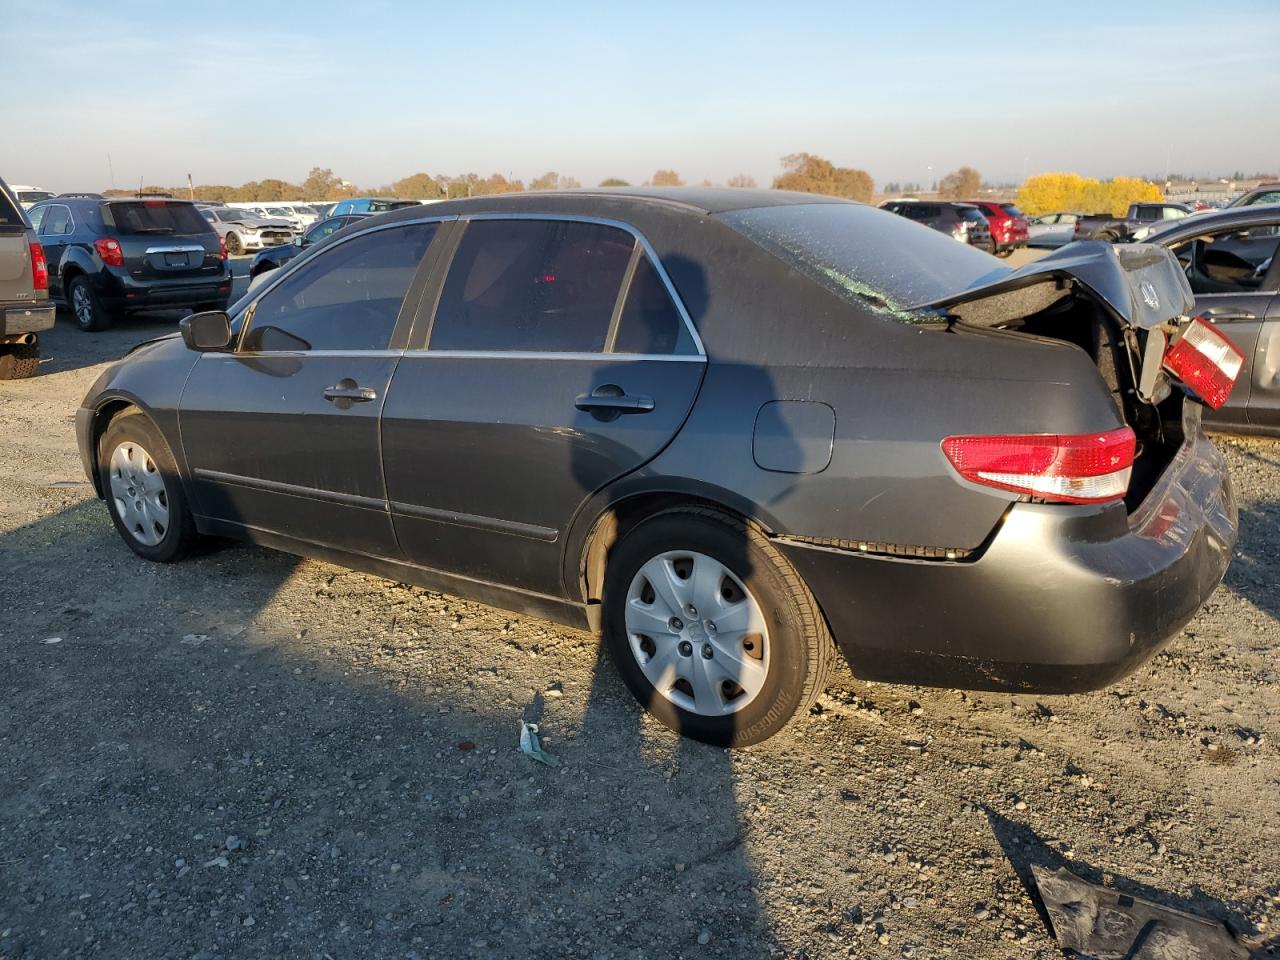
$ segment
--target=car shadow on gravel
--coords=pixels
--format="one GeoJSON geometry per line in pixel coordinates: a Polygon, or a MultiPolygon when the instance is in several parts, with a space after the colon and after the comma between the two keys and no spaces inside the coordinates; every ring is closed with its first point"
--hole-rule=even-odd
{"type": "MultiPolygon", "coordinates": [[[[4,608],[23,611],[0,628],[5,693],[0,702],[0,956],[359,957],[764,957],[772,943],[755,898],[729,755],[648,725],[607,662],[597,662],[585,705],[559,699],[544,727],[560,767],[543,767],[516,749],[524,697],[504,702],[476,680],[526,660],[487,625],[475,651],[443,626],[419,636],[383,622],[376,602],[390,594],[425,625],[439,596],[254,547],[218,548],[173,566],[144,563],[121,543],[100,501],[88,500],[0,537],[4,608]],[[580,709],[581,728],[561,739],[580,709]]],[[[469,605],[486,625],[503,621],[469,605]]]]}
{"type": "MultiPolygon", "coordinates": [[[[1221,901],[1206,894],[1193,882],[1189,896],[1178,895],[1075,859],[1068,860],[1048,844],[1030,826],[1008,819],[990,807],[984,807],[990,828],[1040,917],[1048,937],[1053,938],[1053,928],[1031,869],[1033,865],[1051,870],[1062,868],[1090,883],[1114,889],[1119,893],[1142,899],[1188,913],[1218,920],[1235,936],[1258,937],[1259,933],[1246,916],[1232,909],[1221,901]]],[[[1271,957],[1280,941],[1271,940],[1254,946],[1253,958],[1271,957]]],[[[1132,956],[1143,957],[1147,953],[1140,950],[1132,956]]]]}

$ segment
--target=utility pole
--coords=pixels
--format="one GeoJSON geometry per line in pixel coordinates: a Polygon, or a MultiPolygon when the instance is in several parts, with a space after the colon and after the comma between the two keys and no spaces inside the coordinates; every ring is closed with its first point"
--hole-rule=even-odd
{"type": "Polygon", "coordinates": [[[111,155],[108,151],[107,156],[111,189],[115,190],[116,185],[114,179],[114,173],[111,155]]]}
{"type": "Polygon", "coordinates": [[[189,199],[194,201],[194,192],[192,182],[192,177],[189,172],[187,175],[189,194],[189,199]]]}

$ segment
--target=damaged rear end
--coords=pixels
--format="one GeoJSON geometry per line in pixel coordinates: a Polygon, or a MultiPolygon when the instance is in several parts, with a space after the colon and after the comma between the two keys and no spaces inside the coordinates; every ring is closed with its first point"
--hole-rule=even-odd
{"type": "MultiPolygon", "coordinates": [[[[1192,294],[1173,257],[1158,247],[1086,243],[1071,245],[1030,265],[913,309],[931,357],[947,349],[964,356],[978,400],[960,399],[934,422],[972,421],[978,430],[949,432],[938,441],[948,470],[978,511],[985,502],[1003,509],[993,531],[979,547],[948,561],[815,557],[813,549],[788,551],[820,597],[834,595],[833,583],[856,584],[857,602],[825,611],[855,673],[868,679],[984,689],[1066,692],[1100,688],[1133,671],[1185,625],[1217,587],[1225,572],[1237,534],[1237,510],[1225,461],[1201,429],[1201,409],[1222,402],[1240,368],[1238,351],[1212,327],[1192,317],[1192,294]],[[1087,354],[1098,376],[1086,375],[1080,355],[1061,351],[1064,342],[1087,354]],[[1020,345],[1024,364],[1015,368],[1006,358],[1020,345]]],[[[931,388],[940,399],[951,389],[940,383],[931,388]]]]}

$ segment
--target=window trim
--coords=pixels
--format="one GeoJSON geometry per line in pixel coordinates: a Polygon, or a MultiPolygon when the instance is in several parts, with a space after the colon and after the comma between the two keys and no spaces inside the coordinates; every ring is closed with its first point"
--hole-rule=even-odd
{"type": "MultiPolygon", "coordinates": [[[[274,272],[280,274],[263,284],[239,313],[241,320],[239,333],[226,351],[208,351],[207,356],[269,357],[355,356],[401,355],[405,350],[393,346],[382,350],[300,351],[253,351],[240,349],[253,322],[257,306],[264,297],[314,258],[311,253],[322,248],[327,252],[361,237],[381,231],[426,223],[440,224],[440,230],[444,230],[444,224],[457,219],[456,215],[417,218],[373,225],[331,243],[326,242],[339,231],[330,234],[274,272]]],[[[406,290],[390,339],[390,344],[395,344],[403,331],[407,335],[418,309],[423,288],[436,269],[432,254],[442,238],[438,229],[406,290]]]]}
{"type": "Polygon", "coordinates": [[[460,214],[453,218],[464,225],[474,221],[505,221],[518,220],[584,223],[620,229],[632,236],[635,246],[620,285],[604,346],[600,351],[565,352],[501,350],[431,350],[430,344],[441,295],[465,228],[454,235],[433,279],[430,302],[424,296],[419,321],[423,329],[414,331],[405,356],[434,356],[455,358],[480,357],[509,359],[524,358],[569,359],[657,359],[701,362],[706,360],[705,346],[662,262],[645,236],[631,224],[610,218],[579,214],[518,212],[514,213],[478,213],[460,214]],[[691,354],[633,354],[608,352],[616,339],[627,294],[641,254],[647,255],[689,333],[696,353],[691,354]]]}

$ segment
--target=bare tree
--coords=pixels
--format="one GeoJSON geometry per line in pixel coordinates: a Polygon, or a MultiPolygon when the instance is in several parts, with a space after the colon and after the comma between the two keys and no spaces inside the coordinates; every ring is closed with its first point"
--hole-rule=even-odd
{"type": "Polygon", "coordinates": [[[746,174],[736,174],[728,179],[727,186],[735,188],[757,188],[757,181],[751,176],[746,174]]]}
{"type": "Polygon", "coordinates": [[[657,170],[653,176],[651,183],[654,186],[671,186],[675,187],[684,186],[684,182],[676,171],[672,170],[657,170]]]}
{"type": "Polygon", "coordinates": [[[868,173],[860,169],[837,167],[823,158],[807,153],[797,153],[782,158],[784,172],[774,179],[772,188],[838,196],[869,203],[874,191],[874,181],[868,173]]]}
{"type": "Polygon", "coordinates": [[[963,166],[957,170],[949,173],[940,180],[937,190],[942,198],[956,200],[977,197],[981,184],[981,176],[978,171],[968,166],[963,166]]]}

